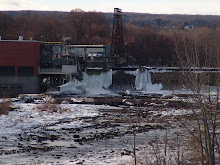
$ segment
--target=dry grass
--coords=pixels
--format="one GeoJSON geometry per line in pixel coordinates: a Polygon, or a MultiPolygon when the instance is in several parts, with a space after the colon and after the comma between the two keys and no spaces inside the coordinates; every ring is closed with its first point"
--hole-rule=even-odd
{"type": "Polygon", "coordinates": [[[50,95],[46,95],[44,99],[45,103],[45,104],[40,105],[36,108],[40,111],[47,111],[51,113],[59,113],[61,114],[66,112],[70,110],[69,109],[65,109],[60,106],[60,104],[57,104],[56,100],[51,96],[50,95]]]}
{"type": "Polygon", "coordinates": [[[40,111],[49,111],[51,113],[60,113],[61,114],[69,111],[69,109],[65,109],[60,106],[58,105],[60,104],[50,103],[45,103],[47,104],[40,105],[36,108],[40,111]]]}
{"type": "Polygon", "coordinates": [[[2,114],[7,115],[9,112],[10,111],[12,110],[11,105],[12,107],[12,103],[9,101],[4,101],[0,103],[0,115],[4,115],[2,114]]]}

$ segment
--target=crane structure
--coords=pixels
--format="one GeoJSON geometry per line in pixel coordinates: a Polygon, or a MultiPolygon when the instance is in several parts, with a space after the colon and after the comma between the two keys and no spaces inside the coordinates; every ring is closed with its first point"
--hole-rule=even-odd
{"type": "Polygon", "coordinates": [[[111,57],[125,57],[124,47],[123,36],[122,18],[122,10],[118,8],[114,8],[114,14],[113,25],[112,34],[111,51],[111,57]]]}

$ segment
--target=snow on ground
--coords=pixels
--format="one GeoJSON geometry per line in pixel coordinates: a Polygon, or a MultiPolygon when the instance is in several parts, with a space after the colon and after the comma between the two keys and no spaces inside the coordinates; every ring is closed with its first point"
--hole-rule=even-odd
{"type": "MultiPolygon", "coordinates": [[[[35,145],[36,141],[32,140],[31,142],[27,141],[18,141],[18,134],[24,134],[25,131],[29,135],[40,134],[41,129],[46,128],[49,132],[53,130],[53,133],[62,133],[62,138],[54,141],[47,140],[36,145],[45,145],[45,147],[56,147],[53,151],[43,153],[43,154],[35,154],[20,153],[9,155],[6,154],[0,155],[0,164],[14,161],[25,164],[26,163],[40,164],[60,162],[62,164],[75,164],[81,162],[84,164],[107,164],[111,165],[120,164],[132,164],[133,160],[132,155],[120,155],[126,145],[128,150],[132,151],[133,135],[129,134],[122,137],[117,137],[90,142],[86,142],[82,145],[76,143],[72,137],[75,133],[71,134],[71,138],[63,134],[66,130],[76,128],[89,127],[91,123],[89,122],[85,122],[86,117],[95,117],[102,116],[100,109],[117,110],[121,108],[112,106],[102,105],[80,104],[60,104],[58,105],[61,109],[54,110],[50,109],[45,110],[44,107],[48,104],[32,104],[16,102],[12,104],[20,108],[16,110],[8,113],[10,114],[0,116],[0,140],[2,145],[0,150],[12,150],[14,145],[16,151],[21,143],[24,148],[29,146],[40,147],[35,145]],[[63,155],[58,159],[55,155],[63,155]],[[85,116],[85,120],[79,120],[79,118],[83,118],[85,116]],[[59,123],[59,121],[69,121],[67,122],[63,122],[59,123]],[[65,141],[61,139],[65,137],[65,141]],[[77,154],[77,158],[73,157],[77,154]],[[8,159],[10,156],[12,160],[8,159]],[[33,129],[35,131],[29,131],[33,129]],[[76,147],[73,149],[70,147],[76,147]]],[[[152,151],[151,146],[146,147],[146,144],[152,139],[156,137],[164,137],[167,131],[171,132],[171,137],[176,130],[177,129],[169,128],[167,129],[153,129],[143,133],[137,134],[138,151],[138,161],[142,162],[151,158],[149,157],[146,158],[141,155],[147,151],[152,151]],[[142,151],[142,146],[145,146],[142,151]]],[[[148,118],[156,116],[165,117],[175,115],[185,115],[192,114],[192,110],[182,109],[170,109],[162,108],[159,110],[148,111],[149,115],[148,118]]],[[[94,126],[87,132],[96,132],[97,130],[94,126]]],[[[110,131],[108,127],[106,127],[101,131],[110,131]]],[[[75,135],[80,135],[81,138],[85,135],[77,133],[75,135]]],[[[173,100],[179,100],[178,98],[174,97],[173,100]]],[[[96,120],[99,121],[100,117],[96,120]]],[[[57,134],[50,134],[55,135],[57,134]]]]}
{"type": "MultiPolygon", "coordinates": [[[[110,106],[102,105],[96,105],[68,104],[64,104],[58,105],[67,110],[68,111],[60,113],[59,112],[43,111],[37,107],[43,106],[40,104],[33,104],[17,103],[14,105],[20,108],[18,110],[12,111],[7,115],[1,115],[0,118],[0,140],[3,138],[11,138],[13,135],[18,134],[27,129],[28,129],[42,125],[46,125],[57,122],[61,119],[72,119],[78,117],[95,116],[99,114],[98,109],[103,108],[107,109],[108,108],[115,108],[110,106]]],[[[78,127],[84,123],[82,123],[76,122],[78,123],[72,123],[68,124],[64,124],[63,123],[62,128],[68,127],[67,128],[71,125],[72,129],[74,127],[78,127]]]]}
{"type": "Polygon", "coordinates": [[[149,111],[149,113],[153,113],[155,115],[162,115],[162,117],[169,116],[180,116],[193,114],[192,110],[186,109],[163,109],[163,111],[149,111]]]}
{"type": "MultiPolygon", "coordinates": [[[[90,126],[90,122],[84,122],[84,120],[79,120],[79,118],[88,117],[94,117],[99,115],[98,109],[121,109],[105,105],[76,104],[64,104],[56,105],[61,107],[64,111],[43,110],[42,109],[43,104],[18,103],[14,103],[15,106],[19,107],[19,109],[12,111],[7,115],[0,115],[0,141],[1,143],[0,150],[7,151],[18,150],[17,146],[21,144],[24,146],[28,145],[29,146],[35,143],[33,140],[29,142],[24,142],[18,140],[19,135],[22,135],[26,132],[31,132],[33,129],[37,135],[38,129],[40,132],[42,128],[55,131],[72,129],[90,126]],[[59,121],[71,121],[69,122],[63,122],[59,123],[59,121]]],[[[44,164],[48,162],[59,162],[59,159],[55,160],[51,158],[50,153],[45,154],[45,156],[40,154],[39,158],[36,158],[30,155],[15,153],[10,156],[6,154],[0,155],[0,164],[8,163],[13,164],[14,162],[23,164],[27,163],[40,164],[44,164]]],[[[116,154],[114,153],[109,154],[109,158],[105,160],[104,156],[103,158],[98,160],[99,153],[94,158],[94,153],[91,153],[87,161],[91,163],[92,162],[96,163],[94,164],[105,162],[105,164],[109,164],[111,162],[115,162],[116,158],[112,155],[116,154]]],[[[57,145],[61,147],[66,146],[71,146],[74,142],[67,139],[54,142],[50,141],[47,146],[57,147],[57,145]]],[[[78,159],[63,157],[60,158],[60,162],[66,164],[74,164],[80,161],[80,156],[78,159]]],[[[85,149],[90,146],[83,145],[80,151],[76,148],[75,155],[78,151],[82,156],[85,151],[91,148],[85,149]]],[[[66,151],[54,150],[52,154],[60,154],[66,151]]],[[[100,144],[97,144],[97,149],[101,152],[106,151],[102,148],[98,149],[100,144]]],[[[42,144],[36,144],[37,146],[42,144]]],[[[69,153],[69,157],[72,155],[69,153]]],[[[108,143],[112,144],[111,142],[108,143]]]]}

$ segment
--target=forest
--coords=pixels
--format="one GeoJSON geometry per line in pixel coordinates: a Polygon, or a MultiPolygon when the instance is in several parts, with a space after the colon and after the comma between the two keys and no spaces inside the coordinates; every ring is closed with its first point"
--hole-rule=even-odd
{"type": "MultiPolygon", "coordinates": [[[[178,43],[182,43],[186,40],[183,40],[184,36],[188,36],[187,41],[196,39],[200,42],[196,45],[201,48],[198,51],[200,55],[199,59],[204,62],[205,58],[204,52],[205,45],[212,46],[211,42],[218,43],[219,28],[220,20],[218,16],[203,16],[199,15],[195,16],[185,15],[156,15],[136,13],[123,13],[123,30],[125,50],[129,58],[130,64],[154,66],[176,66],[177,51],[175,47],[176,40],[178,37],[178,43]],[[191,29],[185,27],[189,25],[193,25],[191,29]]],[[[14,40],[18,39],[18,36],[23,36],[25,40],[34,40],[51,42],[54,41],[62,41],[64,37],[71,37],[71,41],[70,44],[111,44],[111,37],[113,13],[91,12],[86,12],[80,9],[75,9],[70,12],[19,11],[9,12],[0,12],[0,35],[2,40],[14,40]]],[[[182,46],[185,44],[178,44],[182,46]]],[[[180,46],[178,49],[181,50],[180,46]]]]}

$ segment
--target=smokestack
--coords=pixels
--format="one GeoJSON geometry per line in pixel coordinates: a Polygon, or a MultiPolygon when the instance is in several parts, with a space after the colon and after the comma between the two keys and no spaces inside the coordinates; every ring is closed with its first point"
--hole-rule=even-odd
{"type": "Polygon", "coordinates": [[[19,36],[18,40],[21,41],[23,41],[23,36],[19,36]]]}

